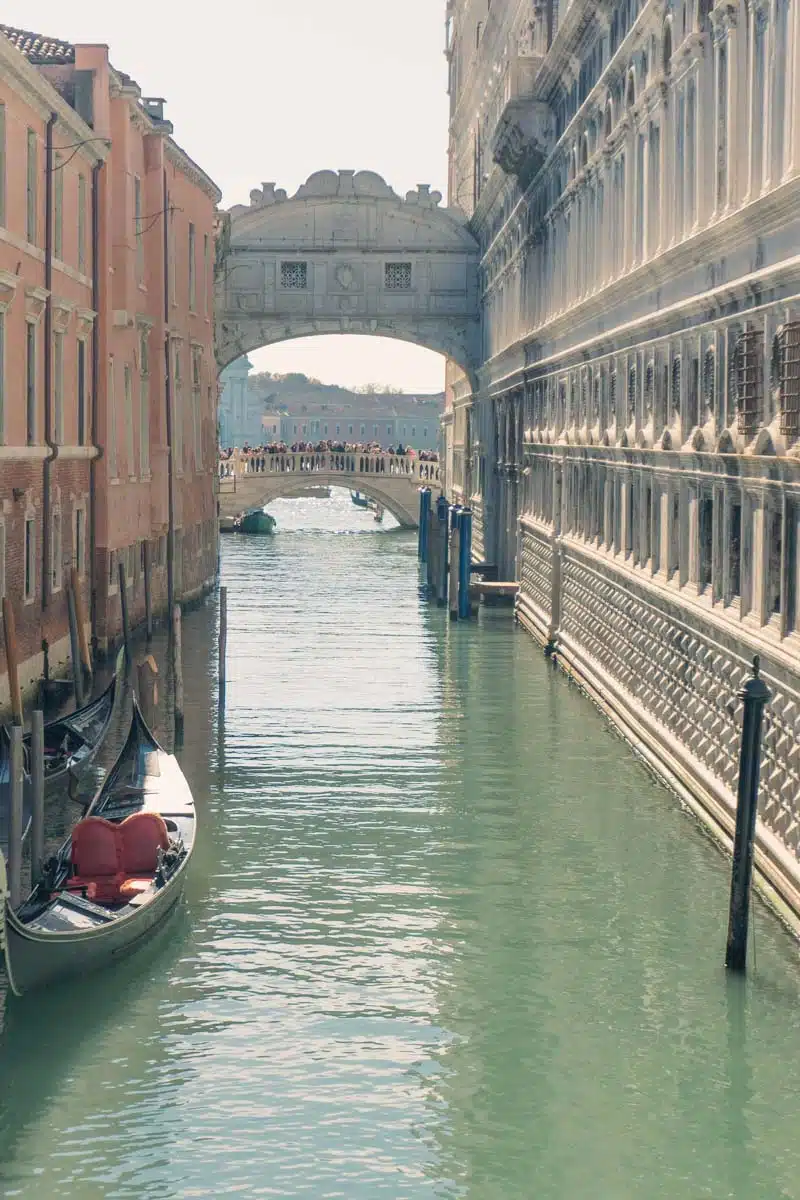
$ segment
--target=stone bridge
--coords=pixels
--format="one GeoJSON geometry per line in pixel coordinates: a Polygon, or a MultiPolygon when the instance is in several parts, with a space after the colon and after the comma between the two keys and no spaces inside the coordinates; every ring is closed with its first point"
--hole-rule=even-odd
{"type": "Polygon", "coordinates": [[[217,356],[220,367],[257,348],[295,338],[331,334],[370,334],[406,340],[449,356],[473,381],[480,354],[478,287],[479,248],[460,209],[441,207],[441,194],[423,185],[401,198],[377,173],[350,171],[318,171],[291,197],[271,183],[251,192],[250,206],[236,206],[224,215],[218,246],[216,293],[217,356]]]}
{"type": "Polygon", "coordinates": [[[357,451],[250,453],[235,451],[231,458],[219,461],[219,517],[232,517],[246,509],[264,506],[273,499],[289,497],[311,485],[340,487],[358,491],[379,503],[394,516],[403,527],[414,528],[418,526],[419,488],[427,485],[439,496],[439,462],[420,461],[417,457],[384,453],[371,454],[357,451]]]}

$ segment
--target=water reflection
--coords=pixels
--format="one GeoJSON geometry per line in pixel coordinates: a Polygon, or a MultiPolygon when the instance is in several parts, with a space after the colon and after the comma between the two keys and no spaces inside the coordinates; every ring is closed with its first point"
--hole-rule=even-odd
{"type": "Polygon", "coordinates": [[[658,789],[589,705],[500,612],[485,610],[478,625],[454,624],[419,601],[415,536],[378,527],[345,497],[277,502],[275,538],[225,540],[222,559],[229,592],[229,670],[224,725],[216,712],[215,602],[186,615],[184,623],[186,719],[181,759],[198,803],[200,834],[183,906],[156,944],[118,969],[9,1007],[0,1046],[0,1177],[3,1194],[129,1197],[264,1195],[288,1197],[529,1199],[559,1197],[793,1196],[800,1159],[795,1140],[798,975],[793,947],[771,920],[758,916],[758,971],[745,981],[726,980],[723,966],[728,869],[666,793],[658,789]]]}

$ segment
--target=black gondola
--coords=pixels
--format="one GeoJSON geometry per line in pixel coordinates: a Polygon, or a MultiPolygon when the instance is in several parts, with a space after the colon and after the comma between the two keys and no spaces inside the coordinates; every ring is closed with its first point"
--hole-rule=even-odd
{"type": "Polygon", "coordinates": [[[0,938],[11,988],[16,996],[59,979],[106,965],[139,944],[162,923],[182,894],[186,870],[195,842],[196,823],[193,796],[174,756],[165,752],[146,725],[134,697],[131,723],[124,747],[86,813],[46,868],[45,877],[16,912],[10,908],[4,865],[0,857],[0,892],[4,896],[0,938]]]}

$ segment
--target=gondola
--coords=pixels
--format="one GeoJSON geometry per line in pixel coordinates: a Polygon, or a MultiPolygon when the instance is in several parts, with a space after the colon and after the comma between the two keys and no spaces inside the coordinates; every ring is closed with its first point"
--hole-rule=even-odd
{"type": "Polygon", "coordinates": [[[146,725],[134,697],[130,728],[122,751],[84,816],[46,868],[44,878],[16,912],[10,908],[5,867],[0,858],[0,887],[4,913],[0,931],[10,987],[16,996],[66,977],[109,965],[143,941],[163,922],[182,894],[186,870],[195,843],[196,821],[192,792],[174,756],[165,752],[146,725]]]}
{"type": "MultiPolygon", "coordinates": [[[[104,741],[113,717],[124,652],[119,652],[114,677],[99,697],[64,717],[44,725],[44,779],[46,796],[54,794],[67,782],[73,780],[77,782],[90,765],[104,741]]],[[[5,857],[8,853],[10,796],[10,737],[6,727],[0,727],[0,851],[5,857]]],[[[25,776],[23,794],[23,836],[28,831],[31,814],[31,793],[30,770],[31,735],[27,734],[23,739],[24,767],[25,776]]]]}
{"type": "Polygon", "coordinates": [[[374,502],[371,502],[369,498],[361,495],[359,491],[353,492],[351,490],[351,500],[354,505],[358,507],[367,509],[368,508],[373,507],[374,502]]]}

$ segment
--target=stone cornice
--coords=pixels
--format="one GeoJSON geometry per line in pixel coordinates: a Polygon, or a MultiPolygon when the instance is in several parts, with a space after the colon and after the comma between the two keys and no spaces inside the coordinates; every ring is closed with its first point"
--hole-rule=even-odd
{"type": "Polygon", "coordinates": [[[167,137],[165,144],[166,159],[193,183],[197,186],[212,200],[215,205],[219,204],[222,198],[222,192],[213,181],[189,156],[172,138],[167,137]]]}
{"type": "Polygon", "coordinates": [[[5,313],[12,302],[14,298],[19,281],[19,277],[11,272],[0,269],[0,313],[5,313]]]}
{"type": "Polygon", "coordinates": [[[34,322],[38,322],[44,311],[47,299],[50,293],[45,287],[25,287],[26,311],[26,317],[34,322]]]}

